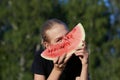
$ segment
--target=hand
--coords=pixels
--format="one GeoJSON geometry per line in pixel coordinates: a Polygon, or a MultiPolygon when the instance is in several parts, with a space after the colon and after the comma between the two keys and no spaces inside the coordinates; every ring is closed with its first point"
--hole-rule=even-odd
{"type": "Polygon", "coordinates": [[[58,70],[63,70],[65,68],[66,64],[70,58],[71,58],[72,54],[68,56],[66,55],[68,54],[65,54],[61,56],[56,58],[57,59],[54,59],[53,63],[54,61],[54,67],[58,70]]]}
{"type": "Polygon", "coordinates": [[[82,63],[83,64],[81,65],[88,64],[88,59],[89,55],[87,49],[86,48],[86,44],[84,40],[82,46],[82,47],[77,49],[75,53],[76,56],[78,56],[82,63]]]}

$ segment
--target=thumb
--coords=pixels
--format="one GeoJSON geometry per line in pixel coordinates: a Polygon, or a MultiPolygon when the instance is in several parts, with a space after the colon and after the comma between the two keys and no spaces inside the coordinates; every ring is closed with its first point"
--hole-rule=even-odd
{"type": "Polygon", "coordinates": [[[59,63],[58,62],[59,57],[58,57],[54,59],[53,62],[55,64],[59,63]]]}

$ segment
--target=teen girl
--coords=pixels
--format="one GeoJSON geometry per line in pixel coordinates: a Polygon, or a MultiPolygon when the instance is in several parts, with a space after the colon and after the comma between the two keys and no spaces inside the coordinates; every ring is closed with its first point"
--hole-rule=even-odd
{"type": "MultiPolygon", "coordinates": [[[[47,60],[41,57],[40,55],[42,51],[41,50],[35,54],[35,56],[32,67],[32,70],[34,74],[34,80],[88,80],[88,53],[86,49],[86,45],[84,41],[83,42],[82,48],[78,48],[75,53],[76,54],[69,55],[71,56],[66,57],[66,55],[63,55],[57,58],[53,61],[47,60]]],[[[52,44],[55,44],[60,42],[64,36],[68,33],[68,29],[65,23],[57,19],[51,19],[47,21],[46,21],[42,27],[41,32],[42,39],[41,41],[43,42],[41,42],[44,47],[47,48],[52,44]]]]}

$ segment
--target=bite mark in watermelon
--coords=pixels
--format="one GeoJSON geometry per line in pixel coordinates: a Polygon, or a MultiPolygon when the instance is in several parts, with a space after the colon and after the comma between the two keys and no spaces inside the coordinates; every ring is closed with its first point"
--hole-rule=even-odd
{"type": "Polygon", "coordinates": [[[60,56],[64,54],[68,54],[66,55],[68,56],[72,54],[76,51],[77,48],[82,46],[82,41],[86,40],[85,39],[85,31],[81,23],[80,23],[77,25],[66,35],[65,36],[62,40],[62,41],[54,45],[52,45],[43,51],[41,54],[42,57],[49,60],[54,60],[55,58],[60,56]]]}

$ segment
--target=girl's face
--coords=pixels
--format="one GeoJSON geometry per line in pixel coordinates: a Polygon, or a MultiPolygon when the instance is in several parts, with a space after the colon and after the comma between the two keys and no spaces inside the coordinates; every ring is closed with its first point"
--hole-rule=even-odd
{"type": "Polygon", "coordinates": [[[64,25],[62,24],[55,24],[52,28],[46,31],[47,39],[48,37],[49,42],[47,42],[45,46],[47,47],[52,44],[55,44],[61,41],[64,36],[68,33],[68,31],[64,25]]]}

